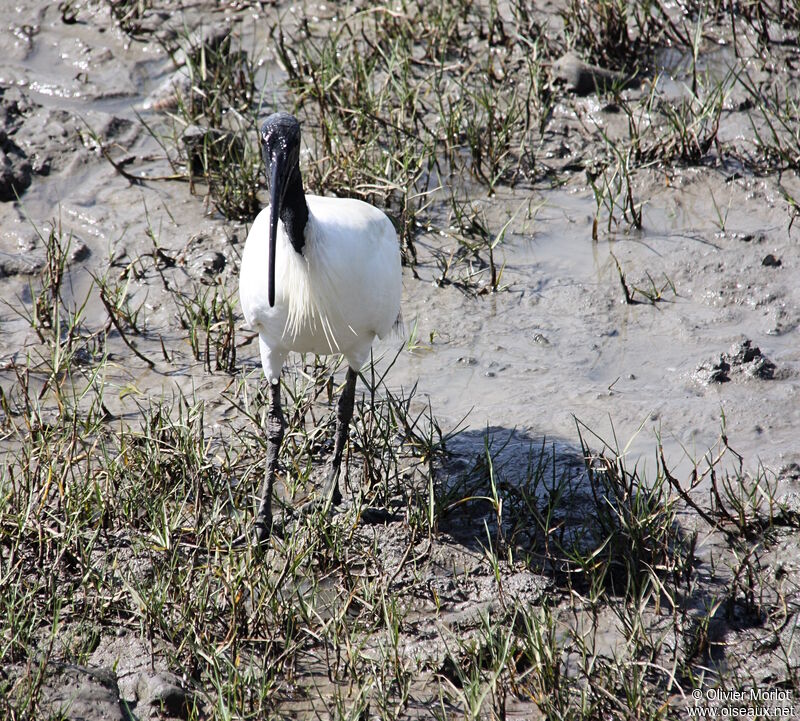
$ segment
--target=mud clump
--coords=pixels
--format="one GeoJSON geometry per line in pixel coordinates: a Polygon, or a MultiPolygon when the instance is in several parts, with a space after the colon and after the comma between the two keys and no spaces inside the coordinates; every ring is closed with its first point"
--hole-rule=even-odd
{"type": "MultiPolygon", "coordinates": [[[[87,157],[80,130],[84,122],[79,116],[64,110],[47,108],[33,101],[24,93],[17,88],[0,88],[0,202],[13,202],[23,195],[38,176],[48,176],[55,171],[69,169],[76,156],[87,157]]],[[[140,131],[131,121],[112,118],[100,136],[109,135],[123,143],[131,142],[140,131]],[[120,129],[130,130],[130,136],[122,136],[120,129]]]]}
{"type": "Polygon", "coordinates": [[[152,711],[158,718],[162,713],[175,718],[184,718],[188,716],[192,700],[191,695],[182,687],[180,678],[169,672],[163,671],[153,675],[141,674],[137,686],[137,697],[139,701],[136,711],[142,714],[152,711]]]}
{"type": "Polygon", "coordinates": [[[775,377],[776,365],[764,355],[758,346],[753,346],[749,338],[733,345],[729,352],[721,354],[718,359],[714,359],[701,363],[694,372],[693,377],[704,385],[727,382],[737,377],[770,380],[775,377]]]}
{"type": "Polygon", "coordinates": [[[22,109],[16,99],[6,97],[4,91],[0,89],[0,149],[0,201],[6,202],[14,200],[30,186],[32,178],[32,167],[25,153],[11,138],[21,126],[22,109]]]}
{"type": "Polygon", "coordinates": [[[47,676],[43,689],[44,709],[55,717],[67,720],[101,719],[125,721],[129,716],[122,709],[116,675],[108,668],[90,668],[69,664],[53,664],[47,668],[47,676]]]}
{"type": "Polygon", "coordinates": [[[574,52],[568,52],[556,61],[553,65],[554,76],[564,82],[576,94],[580,96],[586,96],[596,92],[607,92],[615,88],[624,88],[636,84],[637,78],[584,62],[574,52]]]}
{"type": "Polygon", "coordinates": [[[30,186],[31,180],[31,165],[20,149],[8,138],[4,131],[0,130],[0,200],[4,202],[14,200],[30,186]]]}

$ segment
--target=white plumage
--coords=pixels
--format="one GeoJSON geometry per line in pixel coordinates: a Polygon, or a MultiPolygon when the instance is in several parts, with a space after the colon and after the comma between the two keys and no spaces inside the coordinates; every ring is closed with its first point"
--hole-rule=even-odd
{"type": "Polygon", "coordinates": [[[269,307],[266,278],[268,264],[270,207],[261,211],[250,230],[242,258],[240,281],[240,302],[248,325],[258,332],[264,373],[272,383],[277,380],[289,351],[344,355],[349,365],[358,371],[366,362],[375,336],[386,337],[399,317],[401,293],[400,254],[395,228],[385,214],[367,203],[354,199],[306,196],[309,213],[302,254],[295,251],[282,224],[278,226],[275,266],[275,306],[269,307]]]}

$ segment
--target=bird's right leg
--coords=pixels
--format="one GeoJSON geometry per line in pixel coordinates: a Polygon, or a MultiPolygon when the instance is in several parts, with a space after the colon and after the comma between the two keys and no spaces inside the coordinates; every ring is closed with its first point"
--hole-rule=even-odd
{"type": "Polygon", "coordinates": [[[275,379],[275,381],[270,383],[270,404],[267,419],[267,456],[265,477],[262,486],[258,511],[254,523],[253,543],[258,546],[265,541],[270,535],[272,527],[272,511],[271,507],[273,486],[278,465],[279,451],[284,435],[284,420],[281,405],[279,380],[275,379]]]}

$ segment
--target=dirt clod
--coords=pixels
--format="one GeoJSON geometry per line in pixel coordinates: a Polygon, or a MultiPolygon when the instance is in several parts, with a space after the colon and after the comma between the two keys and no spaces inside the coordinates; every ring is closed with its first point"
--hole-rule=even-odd
{"type": "Polygon", "coordinates": [[[53,716],[68,721],[128,721],[128,717],[120,704],[117,680],[113,671],[107,668],[90,668],[69,664],[56,664],[48,667],[43,694],[45,701],[43,705],[53,716]]]}
{"type": "Polygon", "coordinates": [[[580,96],[584,96],[597,92],[606,92],[615,87],[622,88],[631,84],[635,80],[626,74],[612,71],[583,61],[573,52],[568,52],[553,64],[554,73],[559,79],[564,80],[573,92],[580,96]]]}
{"type": "Polygon", "coordinates": [[[137,697],[139,701],[139,706],[149,706],[154,707],[171,717],[182,718],[186,717],[191,699],[190,694],[183,688],[181,679],[176,675],[167,671],[163,671],[155,674],[141,673],[137,685],[137,697]]]}
{"type": "Polygon", "coordinates": [[[775,374],[775,364],[763,355],[759,347],[752,345],[752,341],[746,339],[732,346],[729,352],[721,354],[718,359],[713,359],[700,364],[695,371],[694,375],[696,379],[705,385],[712,383],[723,383],[738,377],[768,380],[773,378],[775,374]]]}

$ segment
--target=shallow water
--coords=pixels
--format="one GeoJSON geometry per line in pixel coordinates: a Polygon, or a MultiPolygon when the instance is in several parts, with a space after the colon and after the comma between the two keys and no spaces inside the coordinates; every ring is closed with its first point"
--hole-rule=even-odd
{"type": "MultiPolygon", "coordinates": [[[[419,377],[420,388],[430,394],[436,408],[455,418],[468,412],[471,426],[499,425],[523,429],[534,435],[575,440],[575,417],[611,442],[613,428],[621,444],[635,454],[652,454],[659,433],[671,461],[680,462],[685,450],[693,457],[701,456],[718,438],[724,411],[732,444],[747,457],[781,464],[794,457],[791,437],[800,419],[794,377],[798,369],[797,332],[774,333],[772,303],[760,304],[754,293],[773,284],[759,268],[759,255],[787,244],[763,242],[757,250],[742,241],[718,237],[709,227],[708,191],[702,187],[655,195],[645,212],[644,230],[593,243],[590,235],[594,201],[584,192],[559,190],[535,194],[544,204],[535,219],[502,243],[508,291],[471,301],[452,288],[441,290],[414,283],[406,301],[406,317],[418,317],[420,338],[437,333],[432,348],[401,367],[408,383],[419,377]],[[787,377],[777,381],[756,381],[704,387],[692,377],[698,363],[718,355],[744,336],[753,340],[787,377]],[[631,280],[644,285],[646,271],[661,285],[665,275],[675,283],[677,295],[666,289],[664,303],[625,305],[613,252],[631,280]],[[751,271],[755,277],[750,290],[743,281],[751,271]],[[719,297],[720,287],[734,298],[719,297]]],[[[744,234],[767,230],[769,218],[752,213],[730,216],[731,227],[744,234]]],[[[785,307],[787,293],[796,314],[796,294],[784,287],[779,303],[785,307]]],[[[791,284],[787,269],[777,268],[783,283],[791,284]]],[[[506,212],[520,200],[511,196],[505,203],[506,212]]],[[[721,178],[718,196],[727,191],[721,178]]]]}

